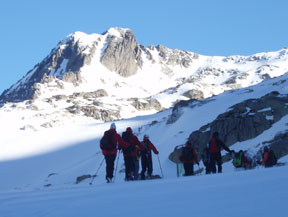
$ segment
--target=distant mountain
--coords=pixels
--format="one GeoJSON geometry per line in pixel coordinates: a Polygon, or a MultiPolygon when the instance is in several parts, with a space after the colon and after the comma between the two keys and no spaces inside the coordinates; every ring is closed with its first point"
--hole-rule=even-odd
{"type": "Polygon", "coordinates": [[[76,32],[61,40],[58,44],[42,62],[38,64],[16,83],[2,93],[0,100],[2,107],[6,104],[13,103],[15,107],[21,107],[21,103],[35,110],[39,109],[39,102],[46,103],[48,107],[59,108],[58,112],[72,115],[81,115],[101,121],[132,117],[143,114],[151,114],[170,107],[180,100],[201,99],[216,95],[228,90],[254,85],[266,79],[282,75],[288,71],[288,48],[275,52],[261,53],[249,56],[212,57],[200,55],[195,53],[176,49],[170,49],[162,45],[146,47],[137,43],[135,36],[130,29],[116,28],[111,28],[102,34],[87,34],[80,32],[76,32]]]}

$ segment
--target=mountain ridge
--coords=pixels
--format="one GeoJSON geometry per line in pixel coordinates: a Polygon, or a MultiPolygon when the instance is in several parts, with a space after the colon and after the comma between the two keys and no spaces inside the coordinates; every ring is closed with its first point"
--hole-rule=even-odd
{"type": "MultiPolygon", "coordinates": [[[[146,71],[151,70],[163,73],[167,77],[171,77],[175,74],[180,74],[187,69],[194,80],[197,75],[202,76],[210,72],[216,74],[223,73],[226,69],[221,69],[222,66],[218,67],[219,63],[224,64],[227,69],[229,64],[246,64],[252,61],[267,62],[267,64],[259,64],[258,75],[261,71],[275,71],[273,67],[278,67],[269,64],[270,54],[274,54],[279,58],[287,59],[288,54],[287,49],[283,49],[277,52],[261,53],[250,56],[208,57],[190,52],[176,49],[169,49],[162,45],[146,47],[137,43],[136,39],[133,33],[130,29],[116,28],[112,28],[101,34],[88,34],[80,32],[76,32],[69,35],[58,43],[58,44],[44,60],[38,64],[21,79],[15,84],[1,94],[0,99],[2,103],[6,101],[15,102],[41,97],[41,84],[48,83],[54,81],[58,84],[53,85],[60,91],[66,85],[70,83],[75,87],[85,86],[91,78],[96,85],[98,84],[94,80],[101,79],[101,75],[90,75],[93,73],[88,71],[95,65],[94,74],[104,71],[104,73],[113,72],[111,76],[117,74],[123,77],[131,77],[141,70],[148,76],[150,80],[154,77],[146,71]],[[150,66],[143,70],[144,64],[150,66]],[[198,61],[200,56],[201,61],[198,61]],[[205,64],[210,66],[205,67],[205,64]]],[[[231,86],[237,87],[236,78],[242,76],[247,76],[247,72],[238,71],[232,67],[228,71],[230,70],[230,80],[226,81],[231,86]]],[[[160,92],[166,89],[154,91],[150,96],[160,92]]],[[[262,73],[265,80],[265,76],[272,76],[267,73],[262,73]]],[[[174,81],[174,87],[181,82],[174,81]]],[[[177,78],[187,79],[186,75],[177,78]]]]}

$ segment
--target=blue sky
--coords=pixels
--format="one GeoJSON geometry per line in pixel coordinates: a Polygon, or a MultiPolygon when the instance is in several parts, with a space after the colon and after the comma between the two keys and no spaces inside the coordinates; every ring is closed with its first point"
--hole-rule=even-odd
{"type": "Polygon", "coordinates": [[[1,68],[0,93],[5,90],[24,76],[35,65],[44,59],[59,41],[75,31],[82,31],[88,33],[101,33],[112,27],[122,27],[132,29],[138,42],[146,46],[162,44],[170,48],[176,48],[190,51],[205,55],[217,56],[242,55],[248,55],[261,52],[278,50],[288,45],[288,30],[287,26],[288,15],[287,11],[288,1],[284,0],[243,0],[239,1],[223,0],[170,0],[147,0],[143,1],[127,0],[111,0],[107,1],[87,0],[51,0],[47,1],[41,0],[5,0],[0,2],[0,20],[1,32],[0,36],[1,46],[1,68]]]}

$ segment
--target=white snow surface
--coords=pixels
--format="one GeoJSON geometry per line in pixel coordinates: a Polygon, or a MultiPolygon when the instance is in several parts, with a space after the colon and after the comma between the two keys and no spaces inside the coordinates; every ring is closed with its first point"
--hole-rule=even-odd
{"type": "MultiPolygon", "coordinates": [[[[58,121],[63,120],[65,124],[51,128],[34,130],[33,126],[46,117],[41,116],[40,112],[50,108],[42,107],[39,103],[39,115],[31,114],[31,110],[25,109],[25,103],[16,109],[7,109],[14,104],[6,104],[0,111],[0,129],[2,133],[0,147],[0,217],[38,217],[42,216],[55,217],[124,216],[168,216],[229,217],[247,216],[256,217],[266,217],[271,216],[284,217],[288,216],[286,208],[287,196],[288,166],[266,169],[261,167],[247,171],[235,171],[231,162],[223,164],[223,174],[203,175],[176,178],[176,165],[168,159],[168,155],[172,152],[175,146],[184,143],[191,132],[212,121],[220,114],[228,110],[230,106],[247,99],[258,98],[272,91],[277,91],[281,94],[288,94],[288,73],[283,76],[267,80],[257,85],[237,90],[229,91],[209,99],[205,103],[197,102],[193,108],[188,107],[182,108],[182,115],[174,124],[165,124],[172,110],[168,109],[162,112],[151,115],[135,117],[116,121],[117,131],[121,134],[127,127],[131,127],[141,141],[144,134],[149,134],[151,140],[160,152],[159,157],[153,155],[154,174],[164,175],[163,179],[131,182],[124,181],[123,165],[123,156],[119,154],[115,183],[105,184],[105,162],[91,185],[89,185],[91,179],[87,179],[79,184],[75,184],[77,176],[94,174],[102,161],[103,156],[99,148],[99,141],[105,130],[109,129],[110,123],[101,123],[91,120],[78,120],[74,122],[67,117],[59,117],[58,121]]],[[[288,116],[285,116],[270,128],[254,139],[237,143],[229,148],[236,151],[243,149],[255,153],[262,142],[272,139],[276,134],[288,128],[288,116]]],[[[288,162],[288,156],[278,160],[283,163],[288,162]]]]}

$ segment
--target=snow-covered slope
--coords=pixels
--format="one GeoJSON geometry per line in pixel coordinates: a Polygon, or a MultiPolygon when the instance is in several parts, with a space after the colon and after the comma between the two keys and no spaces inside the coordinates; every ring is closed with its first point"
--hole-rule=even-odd
{"type": "MultiPolygon", "coordinates": [[[[5,174],[0,181],[1,182],[0,189],[29,189],[42,188],[46,185],[51,185],[57,187],[74,185],[77,177],[86,174],[93,174],[103,158],[99,148],[99,141],[105,130],[109,128],[110,123],[95,123],[80,125],[71,124],[64,127],[45,128],[39,131],[23,130],[13,126],[17,124],[18,117],[14,117],[7,112],[0,115],[2,122],[0,130],[5,133],[1,136],[1,147],[0,158],[2,162],[1,165],[0,173],[5,174]],[[17,178],[21,173],[21,179],[17,178]]],[[[142,116],[124,120],[120,120],[116,122],[118,132],[122,133],[129,125],[142,140],[144,134],[149,134],[152,142],[155,144],[160,152],[160,158],[166,179],[176,177],[175,166],[168,158],[169,154],[173,151],[174,147],[185,142],[191,133],[207,123],[212,121],[220,114],[229,109],[229,107],[244,100],[252,98],[258,98],[272,91],[277,91],[281,94],[288,94],[288,74],[285,75],[274,79],[267,80],[260,84],[239,90],[227,92],[209,99],[205,100],[192,108],[189,106],[182,108],[182,114],[177,121],[171,124],[166,124],[172,112],[171,109],[149,116],[142,116]]],[[[284,116],[283,118],[259,136],[253,139],[235,144],[231,148],[235,150],[244,149],[250,149],[255,152],[260,148],[259,145],[264,141],[271,140],[280,132],[287,130],[288,117],[284,116]]],[[[105,170],[103,167],[99,174],[99,178],[95,179],[95,183],[103,183],[105,170]]],[[[156,175],[161,173],[158,163],[158,159],[154,156],[154,165],[156,175]]],[[[123,167],[123,159],[120,155],[119,172],[123,167]]],[[[118,181],[123,183],[123,173],[120,172],[118,181]]],[[[223,172],[231,171],[232,168],[227,170],[223,172]]],[[[82,184],[86,185],[87,181],[82,184]]]]}
{"type": "Polygon", "coordinates": [[[264,169],[259,169],[255,171],[232,173],[218,175],[175,178],[171,179],[144,181],[112,184],[87,185],[77,188],[45,189],[29,191],[15,191],[0,193],[0,200],[1,201],[0,212],[2,217],[21,217],[25,216],[34,217],[44,216],[51,217],[79,217],[100,216],[104,217],[121,216],[154,217],[164,216],[168,217],[183,216],[189,216],[208,217],[212,216],[223,217],[240,217],[244,216],[255,217],[268,217],[272,216],[283,217],[287,216],[286,204],[287,196],[288,167],[280,167],[282,168],[264,169]]]}

